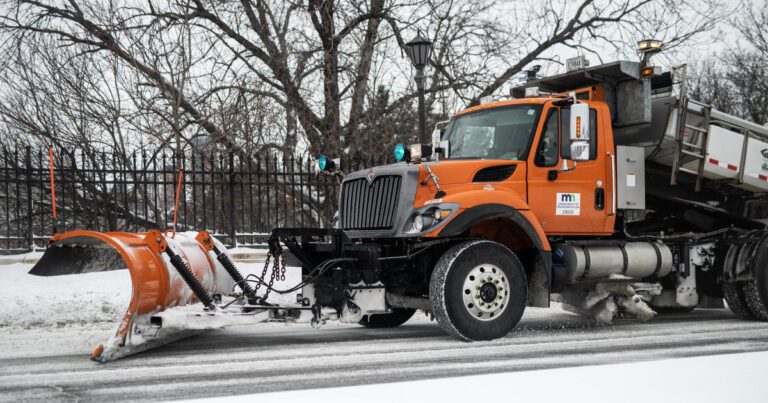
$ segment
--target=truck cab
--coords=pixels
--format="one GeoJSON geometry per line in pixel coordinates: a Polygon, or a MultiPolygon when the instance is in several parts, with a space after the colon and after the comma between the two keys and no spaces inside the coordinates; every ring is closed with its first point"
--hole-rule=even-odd
{"type": "MultiPolygon", "coordinates": [[[[490,202],[503,204],[520,211],[531,212],[526,217],[532,220],[532,225],[546,235],[611,235],[615,220],[615,206],[611,205],[613,198],[613,171],[611,167],[615,150],[608,109],[604,102],[597,100],[579,101],[589,108],[588,138],[589,158],[575,163],[571,158],[570,123],[571,99],[561,97],[557,98],[533,98],[497,102],[467,109],[453,117],[443,137],[450,145],[449,158],[441,160],[432,170],[445,184],[445,202],[455,202],[461,205],[460,212],[490,202]],[[469,174],[465,181],[448,179],[463,172],[469,174]],[[507,177],[493,173],[511,171],[507,177]],[[465,194],[470,189],[478,193],[465,194]]],[[[429,190],[419,195],[426,199],[431,195],[429,190]]],[[[415,205],[428,201],[417,197],[415,205]]],[[[440,232],[434,231],[426,236],[438,236],[440,232]]]]}

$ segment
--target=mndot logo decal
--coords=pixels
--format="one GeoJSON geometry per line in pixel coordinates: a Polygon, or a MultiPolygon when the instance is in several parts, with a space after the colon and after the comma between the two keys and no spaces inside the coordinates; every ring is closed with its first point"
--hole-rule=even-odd
{"type": "Polygon", "coordinates": [[[576,216],[580,215],[580,193],[556,193],[556,215],[576,216]]]}

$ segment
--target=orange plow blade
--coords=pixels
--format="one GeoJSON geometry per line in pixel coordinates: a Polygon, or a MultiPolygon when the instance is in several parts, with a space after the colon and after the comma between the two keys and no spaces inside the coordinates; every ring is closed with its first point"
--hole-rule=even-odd
{"type": "MultiPolygon", "coordinates": [[[[152,324],[152,316],[171,308],[194,304],[199,302],[193,292],[172,264],[168,255],[164,253],[166,246],[180,256],[208,294],[227,294],[233,292],[234,282],[220,263],[209,254],[210,246],[202,242],[218,242],[207,236],[201,238],[197,232],[185,232],[167,236],[155,230],[144,233],[73,231],[56,235],[51,240],[49,247],[36,265],[31,269],[30,274],[45,276],[63,275],[126,269],[130,272],[132,287],[131,300],[115,333],[95,349],[91,358],[102,362],[114,360],[206,331],[203,327],[189,328],[168,326],[160,327],[152,324]]],[[[218,249],[225,250],[223,245],[217,243],[218,249]]]]}

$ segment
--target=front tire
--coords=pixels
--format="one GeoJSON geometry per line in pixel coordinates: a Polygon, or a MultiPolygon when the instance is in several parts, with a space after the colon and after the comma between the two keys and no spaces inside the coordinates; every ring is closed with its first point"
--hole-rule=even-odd
{"type": "Polygon", "coordinates": [[[432,274],[430,284],[430,297],[435,317],[441,328],[452,336],[468,341],[490,340],[504,337],[516,326],[522,316],[527,301],[527,281],[523,266],[513,252],[501,244],[484,240],[475,240],[461,243],[452,247],[440,258],[432,274]]]}

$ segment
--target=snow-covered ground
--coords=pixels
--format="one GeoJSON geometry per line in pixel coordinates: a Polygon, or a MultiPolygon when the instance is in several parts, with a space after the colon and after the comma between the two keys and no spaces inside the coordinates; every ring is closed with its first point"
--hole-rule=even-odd
{"type": "MultiPolygon", "coordinates": [[[[715,356],[674,368],[674,361],[641,362],[673,358],[768,351],[768,323],[739,321],[727,310],[696,310],[691,313],[659,317],[648,323],[622,319],[613,326],[601,326],[557,308],[527,310],[516,331],[505,338],[488,342],[462,343],[447,336],[422,313],[397,329],[366,329],[355,325],[330,323],[319,330],[306,325],[264,324],[213,331],[108,364],[98,364],[87,360],[94,347],[114,332],[131,289],[127,271],[52,277],[27,276],[30,265],[0,266],[0,354],[0,401],[152,401],[240,395],[293,390],[312,390],[306,394],[262,395],[283,402],[317,396],[313,401],[373,401],[394,400],[413,401],[410,394],[416,389],[447,396],[443,401],[470,400],[470,391],[485,390],[486,381],[516,397],[516,390],[531,390],[536,384],[545,396],[567,394],[559,385],[577,384],[606,398],[631,402],[643,392],[669,388],[669,394],[651,396],[655,401],[709,401],[713,400],[679,397],[689,389],[692,397],[702,390],[685,380],[701,378],[704,387],[717,387],[742,401],[749,401],[755,391],[730,377],[765,373],[766,356],[758,353],[725,362],[715,356]],[[634,364],[598,369],[586,366],[619,363],[634,364]],[[316,389],[349,386],[353,389],[316,389]],[[668,365],[677,370],[663,372],[668,365]]],[[[245,273],[261,273],[262,263],[239,264],[245,273]]],[[[287,284],[296,281],[296,273],[288,273],[287,284]]],[[[723,397],[713,392],[708,397],[723,397]]]]}
{"type": "MultiPolygon", "coordinates": [[[[0,300],[0,338],[15,339],[14,343],[0,343],[0,357],[33,356],[54,354],[62,349],[57,339],[44,344],[36,343],[40,336],[52,332],[81,332],[84,338],[75,341],[79,350],[91,351],[115,332],[129,305],[132,291],[130,275],[128,270],[45,277],[27,274],[33,265],[26,263],[16,263],[8,265],[0,265],[0,292],[3,296],[0,300]]],[[[263,263],[237,263],[244,276],[251,274],[261,275],[263,263]]],[[[285,281],[276,281],[275,287],[280,289],[296,283],[300,274],[296,271],[288,270],[285,281]]],[[[296,302],[295,293],[282,295],[273,293],[269,300],[275,302],[296,302]]],[[[71,340],[67,340],[68,348],[74,347],[71,340]]]]}
{"type": "Polygon", "coordinates": [[[416,402],[534,401],[561,402],[605,402],[612,401],[624,403],[677,402],[717,403],[736,401],[740,403],[765,403],[768,399],[768,388],[765,384],[764,375],[768,370],[768,352],[706,356],[644,362],[514,372],[427,380],[334,388],[314,389],[196,400],[197,403],[212,402],[232,403],[257,401],[261,403],[310,402],[347,402],[390,403],[399,401],[416,402]]]}
{"type": "MultiPolygon", "coordinates": [[[[0,328],[33,329],[62,327],[75,324],[82,325],[86,324],[115,323],[121,319],[130,301],[132,289],[129,270],[118,270],[105,272],[45,277],[29,275],[31,264],[17,263],[9,265],[0,265],[0,282],[3,298],[0,298],[0,328]]],[[[238,262],[237,265],[245,277],[249,274],[261,275],[263,264],[238,262]]],[[[274,286],[279,289],[289,284],[296,284],[299,272],[288,270],[284,282],[277,281],[274,286]]],[[[295,293],[282,295],[273,293],[269,300],[277,302],[295,302],[295,293]]]]}
{"type": "Polygon", "coordinates": [[[89,274],[44,277],[27,274],[31,266],[27,264],[0,265],[0,282],[3,296],[0,300],[0,328],[25,329],[56,328],[74,325],[97,325],[101,323],[117,323],[125,312],[131,297],[131,282],[128,270],[121,270],[89,274]]]}

